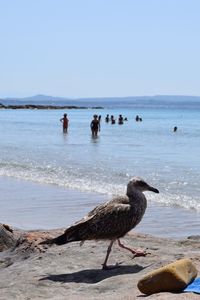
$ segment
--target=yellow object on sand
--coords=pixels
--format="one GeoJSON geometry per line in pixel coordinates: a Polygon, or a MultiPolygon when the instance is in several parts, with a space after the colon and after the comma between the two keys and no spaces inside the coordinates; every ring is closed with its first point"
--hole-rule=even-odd
{"type": "Polygon", "coordinates": [[[143,293],[148,295],[161,292],[178,292],[182,290],[197,276],[197,272],[196,268],[190,259],[181,259],[169,264],[165,266],[151,272],[144,276],[138,283],[138,289],[143,293]]]}

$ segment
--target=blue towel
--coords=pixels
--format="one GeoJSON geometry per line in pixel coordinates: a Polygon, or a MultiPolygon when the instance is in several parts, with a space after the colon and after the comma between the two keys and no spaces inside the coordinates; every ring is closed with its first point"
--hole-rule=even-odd
{"type": "Polygon", "coordinates": [[[200,277],[198,278],[197,278],[191,283],[182,291],[186,292],[192,292],[200,294],[200,277]]]}

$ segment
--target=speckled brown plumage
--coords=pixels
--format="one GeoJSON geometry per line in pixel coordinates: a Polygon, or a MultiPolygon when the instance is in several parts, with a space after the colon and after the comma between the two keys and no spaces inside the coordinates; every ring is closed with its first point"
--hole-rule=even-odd
{"type": "Polygon", "coordinates": [[[60,236],[54,239],[42,243],[62,245],[69,242],[91,240],[112,240],[108,249],[106,258],[103,264],[103,269],[107,268],[107,260],[113,244],[116,239],[118,242],[119,246],[132,252],[136,256],[146,255],[145,252],[133,250],[121,244],[119,239],[136,226],[141,220],[145,212],[147,205],[147,201],[142,191],[152,191],[158,193],[158,190],[150,186],[140,178],[134,178],[127,184],[127,192],[125,196],[119,196],[115,197],[110,201],[99,205],[89,212],[83,219],[66,229],[66,231],[60,236]]]}

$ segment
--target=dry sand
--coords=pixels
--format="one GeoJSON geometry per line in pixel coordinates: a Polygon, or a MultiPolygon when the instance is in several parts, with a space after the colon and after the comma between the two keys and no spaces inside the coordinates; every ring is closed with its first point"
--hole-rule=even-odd
{"type": "MultiPolygon", "coordinates": [[[[150,253],[147,257],[140,257],[133,259],[129,253],[115,245],[109,259],[109,264],[114,265],[117,261],[120,267],[110,270],[101,270],[101,265],[105,257],[108,244],[108,241],[87,241],[81,248],[77,242],[61,246],[57,246],[45,247],[37,244],[48,236],[52,237],[64,231],[63,230],[41,231],[23,231],[15,230],[11,232],[1,225],[0,232],[0,299],[8,300],[11,299],[19,300],[28,299],[86,299],[125,299],[127,300],[144,298],[145,296],[141,294],[137,287],[137,282],[145,274],[150,271],[181,258],[191,258],[200,275],[200,236],[181,240],[164,239],[142,234],[129,234],[123,240],[124,243],[135,248],[147,248],[150,253]]],[[[200,299],[200,295],[189,293],[160,293],[146,297],[149,299],[200,299]]]]}

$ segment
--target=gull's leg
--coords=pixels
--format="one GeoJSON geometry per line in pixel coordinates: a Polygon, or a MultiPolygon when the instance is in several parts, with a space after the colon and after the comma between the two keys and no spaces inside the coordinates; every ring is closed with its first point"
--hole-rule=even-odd
{"type": "Polygon", "coordinates": [[[128,247],[127,247],[120,242],[120,239],[117,239],[118,243],[118,244],[120,247],[129,251],[134,255],[133,257],[145,256],[150,253],[147,253],[147,252],[140,249],[132,249],[128,247]]]}
{"type": "Polygon", "coordinates": [[[116,240],[111,240],[111,242],[109,246],[108,247],[106,257],[104,263],[102,265],[103,267],[101,268],[105,270],[110,269],[107,265],[108,258],[112,248],[113,244],[115,241],[116,240]]]}

